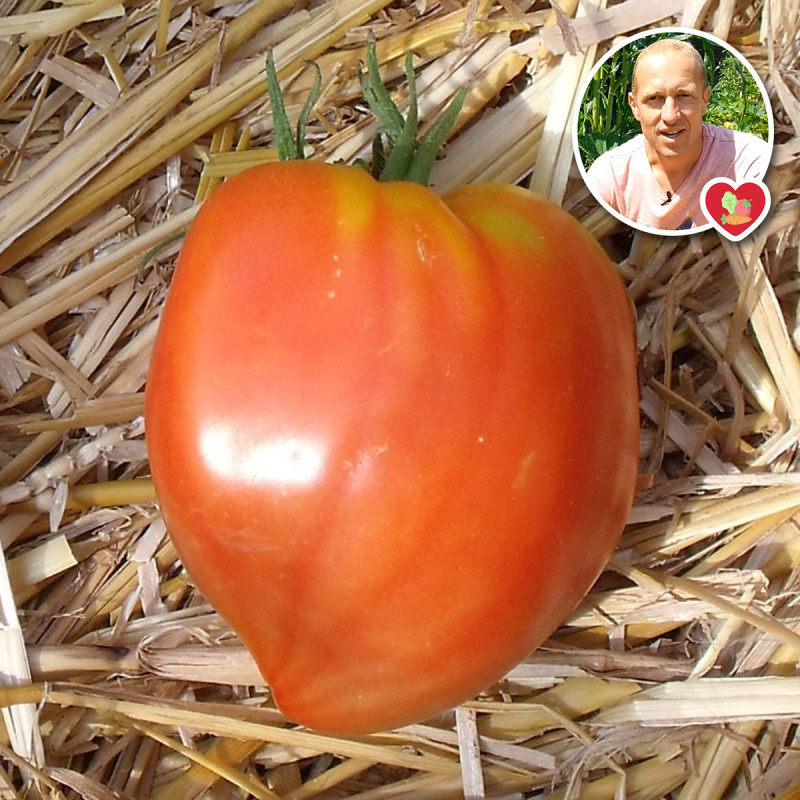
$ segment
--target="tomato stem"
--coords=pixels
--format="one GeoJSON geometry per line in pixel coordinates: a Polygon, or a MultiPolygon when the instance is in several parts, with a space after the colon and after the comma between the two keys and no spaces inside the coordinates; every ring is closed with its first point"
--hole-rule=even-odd
{"type": "Polygon", "coordinates": [[[466,95],[466,89],[461,87],[441,115],[431,127],[426,135],[416,143],[415,153],[405,179],[427,185],[434,164],[439,151],[445,142],[457,119],[463,105],[466,95]]]}
{"type": "MultiPolygon", "coordinates": [[[[397,108],[381,78],[375,42],[371,40],[367,47],[367,74],[360,69],[358,75],[365,101],[378,121],[380,127],[373,142],[371,175],[384,182],[405,180],[427,185],[431,171],[439,151],[453,127],[463,104],[466,92],[463,88],[457,92],[440,117],[423,137],[418,137],[419,119],[418,102],[412,56],[409,52],[405,60],[405,70],[408,87],[408,109],[405,115],[397,108]]],[[[267,88],[272,110],[276,144],[280,160],[300,160],[304,158],[306,128],[309,116],[321,93],[321,75],[318,65],[314,83],[293,130],[287,114],[272,51],[266,55],[267,88]]]]}
{"type": "Polygon", "coordinates": [[[277,149],[280,160],[303,160],[305,152],[305,134],[308,118],[321,93],[321,73],[318,65],[314,64],[316,71],[315,79],[308,97],[305,102],[298,118],[295,131],[293,131],[287,114],[274,60],[273,51],[269,49],[266,56],[266,72],[268,93],[272,110],[277,149]]]}
{"type": "Polygon", "coordinates": [[[467,93],[463,88],[458,91],[441,116],[424,137],[418,139],[418,104],[412,56],[409,52],[405,60],[405,69],[409,95],[407,114],[403,116],[381,80],[375,42],[371,41],[367,48],[367,75],[359,70],[359,77],[364,97],[370,109],[379,122],[379,131],[373,144],[373,156],[372,175],[382,181],[407,180],[427,185],[436,156],[455,123],[467,93]],[[384,142],[383,137],[388,141],[388,149],[384,142]]]}
{"type": "Polygon", "coordinates": [[[379,69],[374,43],[372,43],[367,52],[368,64],[368,78],[359,69],[359,77],[365,99],[380,124],[379,132],[373,143],[373,155],[376,151],[382,155],[377,165],[373,159],[373,175],[383,181],[406,180],[417,147],[418,113],[415,82],[411,54],[407,54],[405,64],[409,90],[409,110],[404,118],[391,98],[380,78],[379,69]],[[381,137],[382,132],[389,141],[388,156],[381,137]]]}

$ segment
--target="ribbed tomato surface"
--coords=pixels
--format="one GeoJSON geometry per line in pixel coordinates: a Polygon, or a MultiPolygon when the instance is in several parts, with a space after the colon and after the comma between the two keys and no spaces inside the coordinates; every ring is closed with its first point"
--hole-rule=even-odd
{"type": "Polygon", "coordinates": [[[631,505],[637,469],[638,402],[632,318],[624,287],[601,247],[567,213],[524,190],[500,185],[467,186],[444,197],[414,183],[378,183],[360,169],[314,162],[290,162],[254,168],[224,183],[201,208],[181,252],[153,354],[146,395],[146,426],[152,473],[168,529],[195,584],[245,640],[288,718],[330,732],[371,732],[423,719],[468,698],[496,681],[551,633],[586,593],[612,553],[631,505]]]}

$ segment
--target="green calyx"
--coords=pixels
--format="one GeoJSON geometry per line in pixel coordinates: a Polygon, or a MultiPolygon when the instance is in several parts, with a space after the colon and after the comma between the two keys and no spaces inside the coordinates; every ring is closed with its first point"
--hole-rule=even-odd
{"type": "Polygon", "coordinates": [[[299,116],[295,130],[293,131],[286,110],[274,60],[271,48],[266,55],[266,68],[267,88],[273,115],[273,121],[279,158],[283,161],[292,160],[300,160],[304,159],[305,137],[305,128],[310,114],[321,93],[321,73],[316,64],[316,75],[312,88],[299,116]]]}
{"type": "MultiPolygon", "coordinates": [[[[438,153],[455,123],[467,92],[461,89],[424,136],[419,137],[417,93],[411,54],[407,54],[405,62],[406,77],[408,85],[408,110],[405,115],[398,109],[381,79],[375,44],[371,41],[367,48],[367,74],[359,69],[359,78],[364,98],[379,124],[378,132],[373,142],[371,174],[380,181],[411,181],[426,185],[438,153]]],[[[321,77],[318,69],[314,85],[302,109],[294,131],[287,116],[273,57],[270,51],[266,64],[267,86],[271,104],[278,151],[280,160],[295,160],[304,158],[305,130],[309,116],[321,93],[321,77]]]]}

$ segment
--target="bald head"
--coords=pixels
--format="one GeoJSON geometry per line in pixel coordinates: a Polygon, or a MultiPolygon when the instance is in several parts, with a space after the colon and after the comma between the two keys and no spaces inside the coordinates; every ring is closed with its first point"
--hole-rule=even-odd
{"type": "Polygon", "coordinates": [[[687,57],[691,58],[695,65],[697,82],[704,89],[708,86],[705,66],[697,49],[687,42],[682,40],[671,38],[665,38],[656,41],[644,49],[638,56],[634,65],[632,80],[632,94],[636,97],[638,88],[638,75],[640,67],[643,61],[652,56],[664,56],[668,58],[672,55],[687,57]]]}

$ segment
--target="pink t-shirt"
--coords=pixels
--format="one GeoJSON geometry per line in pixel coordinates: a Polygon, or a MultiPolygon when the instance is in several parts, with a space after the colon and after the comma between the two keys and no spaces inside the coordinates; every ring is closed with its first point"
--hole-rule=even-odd
{"type": "Polygon", "coordinates": [[[701,210],[700,199],[702,188],[711,178],[724,177],[736,183],[763,177],[769,164],[770,146],[757,136],[703,123],[703,145],[701,155],[689,174],[669,200],[655,178],[645,153],[644,138],[641,134],[598,157],[591,166],[586,175],[589,188],[622,216],[640,225],[665,230],[679,230],[708,224],[701,210]]]}

